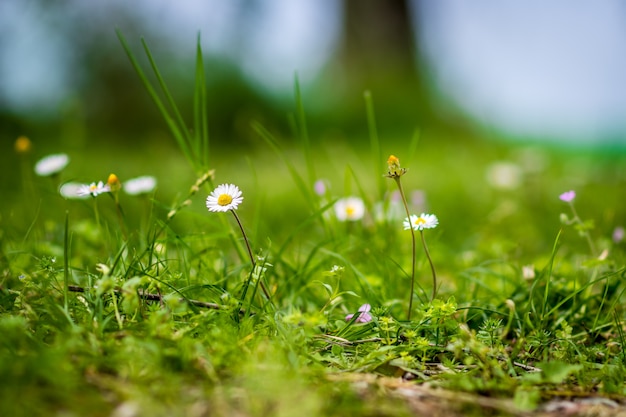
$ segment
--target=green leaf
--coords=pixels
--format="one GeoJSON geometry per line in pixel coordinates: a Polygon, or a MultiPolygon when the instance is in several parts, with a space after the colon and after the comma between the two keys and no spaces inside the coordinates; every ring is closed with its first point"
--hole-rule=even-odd
{"type": "Polygon", "coordinates": [[[536,365],[542,370],[542,379],[544,383],[558,384],[562,383],[571,375],[581,370],[584,366],[577,364],[570,364],[558,361],[552,361],[548,362],[543,362],[536,365]]]}

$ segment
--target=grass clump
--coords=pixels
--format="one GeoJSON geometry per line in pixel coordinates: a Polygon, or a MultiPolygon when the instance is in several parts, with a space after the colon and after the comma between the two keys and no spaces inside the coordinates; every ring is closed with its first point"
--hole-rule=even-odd
{"type": "MultiPolygon", "coordinates": [[[[580,219],[575,203],[594,192],[594,183],[559,196],[561,181],[545,191],[530,179],[521,191],[480,191],[481,201],[463,198],[454,175],[423,181],[424,173],[442,164],[432,149],[407,173],[395,156],[388,157],[388,172],[366,170],[342,151],[334,158],[321,158],[308,135],[300,90],[296,83],[297,116],[291,120],[304,151],[296,157],[276,135],[256,121],[251,129],[283,161],[287,176],[256,182],[253,163],[248,176],[238,163],[223,169],[210,165],[201,49],[198,45],[194,118],[189,129],[167,89],[149,49],[144,45],[164,101],[145,75],[120,34],[124,46],[196,178],[169,203],[161,199],[156,178],[143,175],[130,181],[111,173],[106,180],[77,184],[62,181],[69,159],[37,174],[52,183],[35,183],[24,168],[24,192],[49,207],[24,224],[10,214],[26,206],[23,200],[2,211],[0,266],[0,415],[13,415],[409,415],[416,412],[444,415],[503,413],[522,415],[556,398],[600,397],[610,402],[624,399],[624,265],[621,238],[613,220],[624,214],[623,208],[602,206],[600,225],[580,219]],[[490,211],[479,214],[468,205],[480,205],[492,204],[490,211]],[[379,179],[385,175],[395,180],[397,191],[379,179]],[[571,210],[560,216],[553,201],[571,210]],[[423,251],[418,248],[415,231],[419,231],[423,251]],[[343,181],[342,193],[332,187],[343,181]]],[[[365,95],[373,167],[384,165],[370,94],[365,95]]],[[[462,167],[472,187],[482,166],[488,163],[476,152],[477,162],[462,167]]],[[[599,209],[593,198],[587,198],[584,213],[599,209]]],[[[407,146],[407,159],[412,160],[417,138],[407,146]]],[[[15,150],[29,149],[20,137],[15,150]]],[[[273,155],[260,156],[276,165],[273,155]]]]}

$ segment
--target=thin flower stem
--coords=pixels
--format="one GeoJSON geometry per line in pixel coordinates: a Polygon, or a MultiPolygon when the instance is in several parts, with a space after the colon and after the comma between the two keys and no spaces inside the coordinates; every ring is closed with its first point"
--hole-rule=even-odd
{"type": "MultiPolygon", "coordinates": [[[[592,256],[597,256],[597,252],[594,244],[588,231],[589,230],[583,229],[584,231],[584,235],[588,243],[592,256]]],[[[581,226],[584,226],[584,224],[580,217],[579,217],[572,201],[571,201],[567,203],[569,204],[571,209],[574,216],[574,221],[581,226]]]]}
{"type": "MultiPolygon", "coordinates": [[[[235,210],[231,209],[230,211],[234,216],[238,224],[244,239],[245,244],[249,255],[252,267],[253,273],[256,266],[256,262],[250,246],[249,241],[246,234],[242,224],[238,216],[237,215],[235,210]]],[[[269,292],[259,277],[259,283],[264,294],[268,300],[272,300],[271,299],[269,292]]],[[[252,272],[250,276],[252,277],[252,272]]]]}
{"type": "Polygon", "coordinates": [[[113,288],[110,292],[111,297],[114,308],[115,315],[119,330],[123,329],[123,323],[119,310],[117,300],[117,295],[114,289],[113,288]]]}
{"type": "Polygon", "coordinates": [[[97,225],[100,226],[99,213],[98,207],[96,202],[95,197],[92,197],[94,209],[94,214],[96,222],[97,225]]]}
{"type": "Polygon", "coordinates": [[[120,203],[118,193],[116,192],[114,196],[113,195],[114,199],[117,215],[118,220],[123,237],[126,242],[128,239],[128,233],[125,222],[124,218],[124,214],[120,203]]]}
{"type": "Polygon", "coordinates": [[[437,282],[436,273],[433,261],[432,260],[427,246],[426,243],[423,230],[421,230],[420,233],[423,246],[425,253],[430,264],[433,280],[433,289],[431,301],[435,299],[437,292],[437,282]]]}
{"type": "MultiPolygon", "coordinates": [[[[573,222],[577,223],[581,227],[582,233],[587,241],[592,258],[598,256],[598,253],[592,239],[588,229],[585,227],[584,223],[578,214],[574,206],[573,201],[568,201],[571,210],[574,217],[573,222]]],[[[599,268],[597,264],[592,270],[591,281],[595,281],[599,272],[599,268]]],[[[588,294],[591,289],[590,285],[585,292],[588,294]]],[[[596,320],[597,322],[597,315],[596,320]]],[[[595,327],[595,321],[594,324],[595,327]]]]}
{"type": "MultiPolygon", "coordinates": [[[[416,257],[416,245],[415,232],[412,226],[410,229],[412,240],[412,253],[411,276],[411,281],[410,292],[409,305],[407,315],[407,320],[410,321],[411,317],[413,299],[414,291],[415,273],[416,257]]],[[[403,204],[406,211],[407,218],[411,219],[410,218],[410,213],[407,202],[399,176],[393,178],[398,186],[398,187],[403,204]]]]}

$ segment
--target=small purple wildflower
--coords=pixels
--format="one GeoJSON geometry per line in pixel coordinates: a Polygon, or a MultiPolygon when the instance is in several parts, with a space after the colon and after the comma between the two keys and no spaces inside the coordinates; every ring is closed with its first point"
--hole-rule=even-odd
{"type": "Polygon", "coordinates": [[[317,195],[321,197],[325,196],[327,191],[326,181],[323,179],[318,179],[314,184],[314,190],[317,195]]]}
{"type": "Polygon", "coordinates": [[[573,201],[576,196],[576,195],[575,191],[571,190],[561,194],[559,197],[559,199],[565,202],[569,202],[573,201]]]}
{"type": "MultiPolygon", "coordinates": [[[[357,315],[355,322],[360,323],[366,323],[372,321],[373,318],[369,312],[371,310],[371,306],[368,304],[364,304],[359,307],[357,315]]],[[[354,314],[348,314],[345,319],[348,321],[352,320],[354,316],[354,314]]]]}
{"type": "Polygon", "coordinates": [[[622,241],[624,239],[625,235],[625,229],[621,226],[619,226],[615,228],[613,232],[612,237],[614,243],[618,243],[622,241]]]}

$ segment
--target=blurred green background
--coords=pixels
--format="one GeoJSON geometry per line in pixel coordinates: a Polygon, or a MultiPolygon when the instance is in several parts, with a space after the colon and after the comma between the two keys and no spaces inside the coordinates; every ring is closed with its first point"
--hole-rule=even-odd
{"type": "MultiPolygon", "coordinates": [[[[178,105],[191,126],[196,38],[200,35],[205,57],[212,166],[216,167],[216,182],[236,182],[248,197],[241,210],[250,217],[262,203],[264,220],[259,227],[258,240],[268,235],[277,240],[287,214],[297,224],[308,215],[298,210],[306,206],[284,164],[251,128],[252,121],[261,123],[277,137],[294,164],[305,172],[304,160],[291,125],[295,112],[294,79],[298,75],[318,177],[328,180],[334,197],[356,192],[359,183],[373,205],[381,196],[376,188],[388,154],[395,153],[410,170],[405,188],[424,192],[426,200],[413,206],[439,214],[445,240],[460,250],[474,248],[495,233],[509,245],[506,250],[544,251],[550,249],[551,239],[559,229],[558,214],[565,209],[556,196],[570,188],[579,191],[581,211],[594,216],[600,235],[610,239],[613,230],[624,223],[624,97],[625,52],[617,47],[626,24],[615,17],[619,2],[592,6],[533,2],[519,6],[481,0],[470,8],[453,2],[336,0],[316,1],[148,1],[89,4],[75,0],[58,2],[6,0],[0,6],[0,80],[0,135],[3,149],[0,158],[5,174],[0,177],[3,220],[24,231],[38,212],[61,221],[68,206],[45,179],[34,178],[38,190],[44,191],[39,201],[29,201],[24,190],[22,164],[29,166],[48,153],[67,152],[72,160],[61,180],[98,181],[113,171],[122,179],[148,174],[157,176],[163,211],[196,180],[119,44],[114,29],[122,31],[147,73],[151,73],[139,40],[144,37],[178,105]],[[382,158],[372,154],[363,92],[372,93],[382,158]],[[23,134],[35,144],[31,155],[16,159],[12,143],[23,134]],[[409,142],[419,134],[417,152],[409,154],[409,142]],[[31,213],[18,208],[21,201],[32,207],[31,213]]],[[[190,209],[199,216],[205,213],[201,196],[190,209]]],[[[180,228],[196,226],[182,219],[180,228]]]]}

